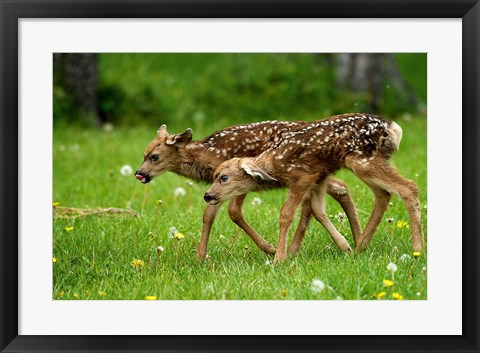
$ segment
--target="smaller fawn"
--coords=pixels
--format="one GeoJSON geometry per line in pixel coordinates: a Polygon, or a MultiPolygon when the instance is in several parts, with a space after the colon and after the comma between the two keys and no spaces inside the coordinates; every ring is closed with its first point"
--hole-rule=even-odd
{"type": "Polygon", "coordinates": [[[325,193],[329,175],[342,168],[349,169],[369,186],[375,197],[375,203],[370,219],[356,243],[356,251],[363,250],[370,241],[380,222],[388,206],[392,191],[399,194],[406,206],[411,220],[413,251],[421,251],[423,247],[423,237],[417,187],[414,182],[403,178],[389,162],[391,155],[398,150],[402,135],[402,129],[395,123],[374,115],[360,114],[345,114],[306,124],[304,128],[293,132],[277,145],[256,157],[244,158],[233,158],[220,164],[214,174],[214,182],[203,198],[212,205],[246,193],[284,187],[288,188],[289,192],[280,214],[280,232],[275,261],[284,260],[287,255],[286,246],[288,232],[298,206],[307,195],[311,195],[311,209],[314,216],[329,232],[336,244],[344,251],[348,251],[349,247],[345,239],[335,228],[325,213],[325,193]]]}

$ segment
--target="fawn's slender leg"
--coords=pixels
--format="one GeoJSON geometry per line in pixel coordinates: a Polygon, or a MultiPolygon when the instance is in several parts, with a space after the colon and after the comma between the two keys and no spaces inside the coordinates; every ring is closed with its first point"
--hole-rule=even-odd
{"type": "Polygon", "coordinates": [[[292,241],[288,248],[288,254],[293,254],[297,253],[303,241],[304,237],[312,216],[311,207],[311,202],[310,195],[306,195],[303,200],[302,204],[301,213],[300,219],[292,241]]]}
{"type": "Polygon", "coordinates": [[[347,184],[341,180],[329,176],[327,184],[327,193],[333,197],[341,206],[345,213],[348,219],[352,233],[352,236],[355,244],[357,244],[358,239],[362,233],[362,230],[357,211],[355,204],[348,190],[347,184]]]}
{"type": "Polygon", "coordinates": [[[282,207],[280,214],[280,231],[279,240],[277,246],[277,250],[275,255],[274,262],[280,262],[285,260],[287,256],[287,242],[288,232],[291,225],[295,216],[295,212],[297,208],[301,202],[305,194],[306,190],[300,190],[296,188],[290,188],[287,198],[285,202],[282,207]]]}
{"type": "Polygon", "coordinates": [[[213,223],[215,219],[217,213],[222,203],[219,203],[215,205],[208,205],[205,209],[203,216],[203,225],[201,237],[200,242],[197,248],[197,256],[196,254],[197,259],[202,260],[206,257],[209,237],[210,231],[213,223]]]}
{"type": "MultiPolygon", "coordinates": [[[[402,177],[394,167],[386,160],[382,158],[374,158],[371,162],[363,164],[356,162],[350,163],[346,161],[349,169],[353,170],[355,174],[369,185],[375,185],[376,187],[385,191],[384,195],[393,192],[397,193],[403,200],[408,212],[411,221],[412,235],[412,243],[413,251],[421,251],[423,248],[423,235],[421,221],[420,203],[418,197],[418,190],[416,184],[412,181],[402,177]]],[[[359,243],[365,248],[372,237],[385,211],[379,208],[377,211],[374,207],[372,215],[362,235],[359,243]],[[373,213],[379,213],[374,215],[373,213]]],[[[376,199],[379,196],[375,195],[376,199]]]]}
{"type": "MultiPolygon", "coordinates": [[[[352,231],[352,235],[355,245],[362,232],[356,207],[349,193],[347,184],[341,180],[331,177],[329,177],[326,182],[327,188],[326,192],[334,198],[340,204],[346,215],[349,221],[350,227],[352,231]]],[[[311,196],[309,195],[304,198],[302,205],[302,210],[298,226],[293,239],[288,249],[288,253],[297,253],[302,243],[312,215],[311,206],[311,196]]],[[[315,187],[310,192],[316,192],[315,187]]]]}
{"type": "Polygon", "coordinates": [[[327,186],[327,181],[328,180],[324,179],[317,185],[312,189],[311,194],[311,202],[312,212],[315,218],[323,225],[339,248],[343,251],[350,253],[353,252],[348,242],[338,231],[332,223],[329,218],[326,214],[325,209],[325,198],[327,186]]]}
{"type": "Polygon", "coordinates": [[[374,193],[375,199],[374,207],[371,214],[366,226],[364,230],[358,239],[356,246],[356,252],[364,250],[369,243],[373,235],[376,231],[386,210],[387,210],[389,202],[391,198],[391,193],[384,189],[375,185],[375,183],[365,180],[366,183],[372,191],[374,193]]]}
{"type": "Polygon", "coordinates": [[[232,221],[240,227],[251,238],[260,249],[266,253],[272,255],[276,253],[276,249],[259,235],[245,220],[243,216],[241,208],[244,201],[246,195],[244,194],[233,199],[230,203],[228,209],[229,215],[232,221]]]}

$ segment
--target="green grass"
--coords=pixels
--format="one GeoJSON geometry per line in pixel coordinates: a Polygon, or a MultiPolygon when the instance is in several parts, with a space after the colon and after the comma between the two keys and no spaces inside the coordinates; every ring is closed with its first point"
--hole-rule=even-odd
{"type": "MultiPolygon", "coordinates": [[[[229,220],[225,206],[221,209],[212,230],[208,249],[209,259],[202,263],[195,260],[196,247],[199,241],[205,204],[202,197],[208,186],[199,184],[188,185],[188,180],[168,172],[144,186],[133,177],[120,175],[119,169],[127,163],[135,170],[140,164],[145,146],[154,137],[157,126],[150,127],[122,128],[109,132],[71,128],[54,129],[54,200],[64,206],[85,208],[106,207],[132,208],[140,213],[140,217],[122,216],[89,216],[72,219],[55,218],[53,222],[53,255],[57,261],[53,265],[53,299],[142,299],[150,294],[160,299],[358,299],[363,300],[376,299],[374,295],[385,290],[389,300],[393,292],[401,293],[405,299],[427,299],[427,283],[425,270],[427,259],[425,252],[417,259],[399,260],[402,254],[411,254],[410,229],[396,227],[397,220],[410,221],[400,197],[395,196],[367,250],[354,256],[345,255],[335,247],[327,233],[317,221],[312,221],[299,254],[278,265],[266,265],[272,258],[259,250],[248,237],[229,220]],[[386,267],[390,261],[398,265],[393,287],[386,289],[381,281],[392,278],[386,267]],[[327,287],[317,294],[311,290],[312,279],[321,279],[327,287]],[[169,229],[172,225],[186,236],[181,241],[170,237],[169,229]],[[186,197],[173,196],[176,187],[185,187],[186,197]],[[143,267],[137,268],[131,265],[134,259],[143,260],[143,267]],[[165,252],[158,254],[156,248],[163,245],[165,252]],[[389,224],[386,218],[394,218],[395,222],[389,224]]],[[[406,121],[398,120],[404,131],[402,146],[392,160],[404,176],[415,181],[419,187],[425,236],[427,232],[426,221],[427,183],[426,119],[417,118],[406,121]]],[[[244,208],[245,219],[266,239],[275,246],[277,241],[279,211],[286,194],[286,189],[248,195],[244,208]],[[261,205],[251,205],[252,197],[261,197],[261,205]]],[[[352,196],[358,208],[361,224],[365,225],[373,205],[373,195],[351,172],[342,171],[336,174],[349,184],[352,196]]],[[[348,222],[334,217],[341,209],[333,199],[327,198],[327,210],[339,230],[352,243],[348,222]]],[[[211,130],[194,130],[194,139],[204,137],[211,130]]],[[[180,128],[169,126],[171,132],[178,132],[180,128]]]]}

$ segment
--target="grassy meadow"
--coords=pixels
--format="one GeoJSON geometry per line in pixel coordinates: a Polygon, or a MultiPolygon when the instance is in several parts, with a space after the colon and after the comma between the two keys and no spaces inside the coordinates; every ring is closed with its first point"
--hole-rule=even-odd
{"type": "MultiPolygon", "coordinates": [[[[272,265],[273,258],[261,252],[247,236],[229,220],[225,205],[221,209],[212,229],[207,261],[196,262],[195,254],[202,227],[202,215],[206,204],[202,198],[209,185],[196,184],[172,173],[163,174],[145,186],[126,170],[121,173],[122,166],[129,165],[135,171],[143,160],[143,151],[163,121],[159,120],[157,125],[116,126],[112,129],[92,129],[73,125],[66,128],[54,127],[54,202],[57,207],[75,207],[85,209],[107,208],[111,207],[135,210],[139,215],[121,214],[99,214],[53,219],[53,298],[74,300],[157,299],[221,299],[278,300],[301,299],[339,299],[360,300],[397,299],[414,300],[427,298],[426,252],[415,258],[411,250],[409,220],[404,204],[398,196],[394,196],[377,232],[366,251],[352,256],[346,255],[334,246],[328,234],[317,221],[312,220],[300,252],[282,264],[272,265]],[[397,266],[397,272],[391,272],[386,266],[393,261],[397,266]],[[384,280],[393,280],[393,285],[386,287],[384,280]],[[177,229],[176,237],[170,230],[173,226],[177,229]]],[[[425,238],[427,234],[427,120],[421,117],[393,117],[402,126],[404,133],[400,150],[392,160],[402,174],[418,184],[425,238]]],[[[278,236],[278,215],[287,190],[280,190],[248,195],[244,207],[245,219],[267,240],[275,246],[278,236]]],[[[358,209],[362,226],[366,224],[373,205],[373,193],[349,171],[341,171],[336,175],[347,182],[358,209]]],[[[336,227],[353,244],[349,225],[339,206],[330,196],[327,200],[327,211],[336,227]]],[[[194,126],[194,139],[199,139],[212,132],[217,123],[207,120],[194,126]]],[[[182,132],[185,126],[171,122],[169,132],[182,132]]]]}

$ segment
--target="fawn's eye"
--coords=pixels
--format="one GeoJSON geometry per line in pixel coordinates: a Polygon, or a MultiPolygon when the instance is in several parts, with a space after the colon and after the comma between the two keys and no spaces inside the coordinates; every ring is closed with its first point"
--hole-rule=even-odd
{"type": "Polygon", "coordinates": [[[228,180],[228,176],[224,175],[220,176],[220,181],[222,182],[226,182],[228,180]]]}
{"type": "Polygon", "coordinates": [[[158,161],[159,159],[159,155],[155,154],[156,155],[152,155],[151,158],[152,161],[158,161]]]}

